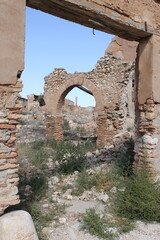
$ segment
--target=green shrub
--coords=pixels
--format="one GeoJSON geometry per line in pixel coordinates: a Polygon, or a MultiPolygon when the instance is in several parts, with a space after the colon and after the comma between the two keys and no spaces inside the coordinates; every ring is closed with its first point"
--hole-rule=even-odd
{"type": "Polygon", "coordinates": [[[40,140],[29,144],[21,144],[17,146],[19,155],[19,159],[23,159],[24,156],[28,158],[30,162],[31,163],[35,166],[40,169],[42,169],[46,167],[47,160],[49,155],[47,151],[44,147],[45,146],[45,142],[44,140],[40,140]]]}
{"type": "Polygon", "coordinates": [[[129,232],[134,229],[135,225],[135,223],[131,220],[127,218],[117,217],[119,216],[114,216],[114,222],[118,230],[118,232],[119,234],[129,232]]]}
{"type": "Polygon", "coordinates": [[[63,130],[70,130],[71,129],[69,123],[67,119],[64,119],[63,124],[63,130]]]}
{"type": "Polygon", "coordinates": [[[75,130],[80,133],[82,133],[86,132],[86,129],[83,127],[79,127],[78,125],[78,128],[77,126],[75,130]]]}
{"type": "Polygon", "coordinates": [[[85,156],[80,155],[76,156],[77,155],[72,155],[68,157],[68,159],[61,163],[58,169],[59,173],[66,174],[70,174],[74,172],[74,171],[78,171],[81,172],[88,167],[88,164],[85,156]]]}
{"type": "Polygon", "coordinates": [[[48,183],[47,178],[43,175],[38,175],[31,177],[28,182],[27,184],[31,186],[34,194],[34,199],[37,200],[38,200],[45,195],[48,188],[48,183]]]}
{"type": "Polygon", "coordinates": [[[141,169],[137,170],[134,175],[129,178],[125,181],[125,191],[123,192],[118,192],[117,197],[117,201],[115,201],[115,208],[119,216],[128,218],[133,220],[137,220],[154,221],[160,222],[160,188],[156,183],[152,183],[152,179],[148,169],[147,165],[144,165],[141,169]]]}
{"type": "Polygon", "coordinates": [[[109,231],[109,228],[116,226],[112,223],[104,216],[101,217],[101,215],[97,213],[96,213],[95,209],[91,208],[87,210],[85,215],[83,215],[82,220],[82,230],[86,230],[88,232],[93,235],[95,235],[101,238],[106,239],[112,239],[116,235],[112,233],[109,231]]]}
{"type": "Polygon", "coordinates": [[[33,142],[30,144],[30,145],[33,150],[38,150],[43,147],[45,146],[46,141],[44,140],[38,140],[33,142]]]}
{"type": "Polygon", "coordinates": [[[134,144],[132,139],[128,142],[128,146],[127,150],[124,151],[123,149],[117,154],[117,158],[116,160],[113,164],[116,169],[117,173],[122,176],[127,177],[131,176],[133,174],[133,170],[134,156],[135,155],[134,150],[134,144]]]}
{"type": "Polygon", "coordinates": [[[42,168],[46,167],[46,163],[48,158],[48,155],[46,151],[45,153],[42,149],[40,150],[39,151],[34,153],[33,151],[32,154],[30,158],[31,163],[40,169],[44,169],[42,168]]]}
{"type": "Polygon", "coordinates": [[[76,181],[74,193],[77,195],[81,195],[85,190],[89,190],[93,187],[95,187],[97,191],[111,189],[112,186],[116,184],[118,180],[118,176],[111,171],[113,170],[104,169],[106,170],[101,170],[101,171],[92,175],[89,175],[86,170],[80,173],[79,173],[78,177],[76,181]]]}
{"type": "Polygon", "coordinates": [[[58,170],[60,173],[67,174],[74,173],[72,172],[77,171],[81,172],[88,167],[87,159],[85,155],[87,151],[93,151],[91,150],[95,149],[95,144],[89,141],[87,141],[83,143],[79,143],[76,145],[70,141],[58,141],[54,152],[54,158],[59,161],[60,165],[58,170]]]}

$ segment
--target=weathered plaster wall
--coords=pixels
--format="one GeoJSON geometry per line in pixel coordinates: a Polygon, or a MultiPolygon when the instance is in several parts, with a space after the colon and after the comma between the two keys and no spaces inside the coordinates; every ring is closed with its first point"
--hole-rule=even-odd
{"type": "Polygon", "coordinates": [[[80,86],[82,85],[88,88],[93,94],[95,98],[96,104],[95,110],[97,113],[98,117],[96,118],[97,126],[98,143],[105,144],[110,144],[114,135],[120,132],[127,130],[128,126],[133,128],[134,116],[134,112],[132,102],[132,82],[134,78],[134,66],[133,62],[124,62],[120,59],[109,54],[101,58],[97,63],[95,68],[90,72],[85,73],[85,72],[80,73],[68,74],[65,69],[60,68],[53,71],[49,76],[45,77],[44,97],[46,105],[46,109],[50,115],[48,119],[48,127],[52,134],[57,140],[63,137],[62,126],[60,131],[60,124],[62,124],[62,118],[61,114],[64,101],[66,95],[76,86],[80,86]],[[58,122],[58,132],[56,129],[56,122],[58,122]],[[130,99],[131,103],[128,103],[130,99]],[[56,120],[58,116],[58,121],[56,120]]]}
{"type": "Polygon", "coordinates": [[[89,0],[46,0],[27,0],[27,6],[43,11],[62,18],[76,22],[89,27],[120,36],[120,37],[132,40],[138,40],[142,38],[146,37],[152,34],[160,35],[160,4],[153,0],[89,0]]]}
{"type": "Polygon", "coordinates": [[[135,61],[136,57],[136,51],[138,44],[138,42],[134,41],[126,41],[126,40],[116,36],[117,37],[112,38],[112,40],[105,52],[106,54],[111,52],[113,55],[125,61],[135,61]]]}
{"type": "Polygon", "coordinates": [[[19,74],[23,71],[24,67],[24,34],[25,28],[24,30],[25,20],[25,0],[18,1],[16,0],[1,0],[0,5],[0,34],[1,38],[0,45],[0,84],[15,84],[17,80],[17,74],[19,74]]]}

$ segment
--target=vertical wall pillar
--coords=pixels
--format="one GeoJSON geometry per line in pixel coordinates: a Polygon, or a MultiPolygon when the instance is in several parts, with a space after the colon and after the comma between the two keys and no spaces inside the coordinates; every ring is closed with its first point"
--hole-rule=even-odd
{"type": "Polygon", "coordinates": [[[47,126],[48,136],[54,138],[56,140],[62,140],[63,138],[63,117],[61,116],[57,116],[49,115],[51,116],[47,116],[46,119],[47,126]]]}
{"type": "Polygon", "coordinates": [[[0,45],[0,109],[0,214],[2,214],[6,208],[12,205],[19,203],[19,199],[17,186],[19,181],[18,174],[17,154],[15,146],[17,129],[19,114],[21,111],[21,105],[19,101],[19,93],[22,89],[22,82],[20,79],[21,72],[23,71],[24,55],[24,36],[25,14],[25,7],[26,1],[24,0],[19,1],[15,0],[0,0],[0,34],[1,38],[0,45]]]}
{"type": "Polygon", "coordinates": [[[136,162],[140,164],[144,159],[150,163],[150,166],[155,174],[156,179],[160,178],[160,66],[160,37],[154,35],[146,39],[145,39],[139,43],[138,51],[137,64],[137,96],[136,113],[137,133],[136,144],[135,148],[136,156],[136,162]]]}
{"type": "Polygon", "coordinates": [[[113,129],[111,125],[112,125],[108,118],[107,117],[107,113],[104,109],[100,111],[99,110],[98,115],[96,119],[97,129],[96,128],[97,134],[97,143],[96,141],[97,146],[111,145],[112,143],[113,136],[114,134],[113,129]],[[110,128],[111,126],[111,130],[110,128]]]}

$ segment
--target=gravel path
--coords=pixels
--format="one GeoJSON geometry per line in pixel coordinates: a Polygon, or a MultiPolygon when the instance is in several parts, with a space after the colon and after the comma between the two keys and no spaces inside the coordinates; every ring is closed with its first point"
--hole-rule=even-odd
{"type": "MultiPolygon", "coordinates": [[[[88,208],[93,207],[98,210],[102,211],[103,209],[103,204],[101,204],[96,201],[74,201],[76,200],[68,201],[66,200],[62,202],[69,205],[67,206],[70,206],[66,208],[66,214],[64,223],[57,227],[52,229],[51,236],[50,234],[49,240],[98,240],[99,238],[95,236],[90,235],[89,233],[85,233],[84,231],[80,230],[81,223],[77,220],[80,213],[84,213],[88,208]]],[[[128,233],[120,235],[120,236],[112,240],[160,240],[160,224],[155,223],[151,224],[146,224],[140,221],[138,221],[134,230],[128,233]]]]}
{"type": "Polygon", "coordinates": [[[89,234],[79,230],[80,224],[77,220],[72,220],[70,221],[69,221],[64,225],[57,228],[55,228],[50,237],[49,240],[99,240],[98,238],[89,234]]]}
{"type": "Polygon", "coordinates": [[[140,222],[137,223],[137,228],[132,231],[131,232],[120,236],[119,240],[160,240],[160,224],[147,224],[140,222]]]}
{"type": "MultiPolygon", "coordinates": [[[[78,221],[74,220],[68,222],[64,225],[60,225],[62,226],[55,228],[50,237],[49,240],[98,240],[100,239],[96,237],[84,232],[79,230],[80,224],[78,221]]],[[[138,222],[137,225],[139,226],[129,233],[125,234],[124,234],[113,240],[160,240],[160,224],[145,224],[141,222],[138,222]]]]}

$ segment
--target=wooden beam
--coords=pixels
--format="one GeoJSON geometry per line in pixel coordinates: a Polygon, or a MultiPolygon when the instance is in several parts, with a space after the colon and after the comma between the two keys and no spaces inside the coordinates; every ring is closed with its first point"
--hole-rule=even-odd
{"type": "Polygon", "coordinates": [[[76,87],[83,91],[93,96],[93,94],[90,90],[85,88],[86,87],[80,86],[78,86],[76,87]]]}

